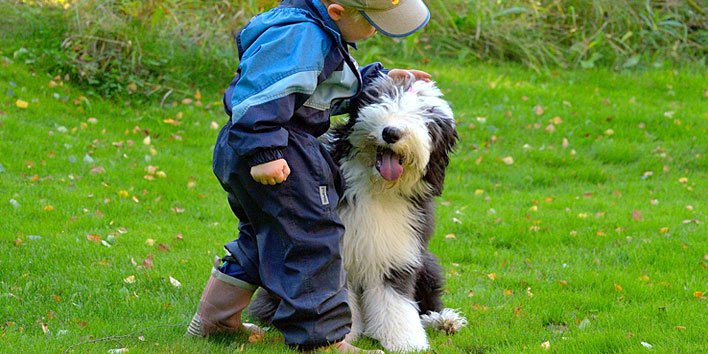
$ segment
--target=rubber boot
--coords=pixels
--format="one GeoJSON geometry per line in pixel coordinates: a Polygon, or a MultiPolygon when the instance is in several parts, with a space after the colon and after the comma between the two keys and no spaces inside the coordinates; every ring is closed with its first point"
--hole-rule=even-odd
{"type": "Polygon", "coordinates": [[[222,273],[216,268],[218,264],[218,258],[216,258],[214,267],[202,295],[197,311],[187,329],[186,336],[207,337],[216,333],[223,333],[227,334],[237,332],[257,333],[262,335],[262,331],[258,326],[247,323],[242,323],[241,313],[248,305],[253,294],[257,287],[222,273]]]}

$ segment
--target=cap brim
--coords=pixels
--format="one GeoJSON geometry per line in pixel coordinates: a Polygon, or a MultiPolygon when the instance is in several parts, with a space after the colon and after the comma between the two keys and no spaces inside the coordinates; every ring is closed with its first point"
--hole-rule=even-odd
{"type": "Polygon", "coordinates": [[[385,35],[392,37],[405,37],[419,30],[427,24],[430,18],[430,13],[427,7],[422,0],[412,0],[406,1],[391,9],[379,11],[373,10],[362,11],[362,15],[380,32],[385,35]]]}

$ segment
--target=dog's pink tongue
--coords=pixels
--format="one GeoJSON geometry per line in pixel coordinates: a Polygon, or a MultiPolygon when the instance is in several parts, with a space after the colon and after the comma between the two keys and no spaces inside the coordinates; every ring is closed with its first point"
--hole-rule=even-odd
{"type": "Polygon", "coordinates": [[[381,159],[381,164],[379,170],[380,173],[383,178],[389,181],[397,180],[403,173],[403,168],[400,163],[400,156],[396,154],[389,150],[383,152],[381,159]]]}

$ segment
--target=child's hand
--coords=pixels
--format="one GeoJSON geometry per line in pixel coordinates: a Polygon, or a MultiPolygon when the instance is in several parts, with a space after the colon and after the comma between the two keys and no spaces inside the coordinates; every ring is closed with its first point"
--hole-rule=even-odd
{"type": "Polygon", "coordinates": [[[417,80],[429,81],[432,76],[428,73],[423,71],[417,70],[395,69],[391,69],[388,74],[391,78],[401,78],[409,76],[413,76],[417,80]]]}
{"type": "Polygon", "coordinates": [[[288,177],[290,173],[290,169],[288,164],[285,159],[279,159],[251,167],[250,172],[251,175],[254,180],[264,185],[273,185],[284,182],[288,177]]]}

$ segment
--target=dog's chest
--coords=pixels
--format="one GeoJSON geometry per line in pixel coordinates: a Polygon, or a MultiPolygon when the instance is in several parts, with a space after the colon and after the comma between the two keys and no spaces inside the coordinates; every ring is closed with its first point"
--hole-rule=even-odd
{"type": "Polygon", "coordinates": [[[380,282],[393,269],[404,269],[418,266],[420,261],[420,238],[415,231],[420,222],[420,217],[407,201],[396,197],[357,195],[356,202],[342,207],[340,211],[340,216],[345,226],[345,233],[343,241],[343,253],[344,263],[350,279],[358,283],[368,284],[380,282]]]}

